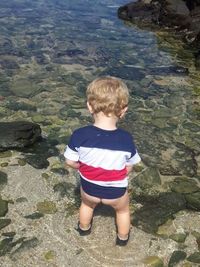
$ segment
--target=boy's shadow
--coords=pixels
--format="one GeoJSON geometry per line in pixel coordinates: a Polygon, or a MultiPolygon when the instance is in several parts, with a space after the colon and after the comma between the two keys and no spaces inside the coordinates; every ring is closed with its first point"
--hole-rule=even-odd
{"type": "Polygon", "coordinates": [[[115,211],[111,206],[105,205],[101,203],[97,205],[94,211],[94,216],[112,217],[115,217],[115,211]]]}

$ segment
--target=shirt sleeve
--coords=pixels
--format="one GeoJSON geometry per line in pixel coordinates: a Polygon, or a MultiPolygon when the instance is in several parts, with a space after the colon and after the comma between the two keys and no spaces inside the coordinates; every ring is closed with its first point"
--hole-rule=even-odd
{"type": "Polygon", "coordinates": [[[128,159],[127,157],[126,164],[128,166],[138,164],[141,160],[141,159],[136,148],[134,141],[132,136],[130,136],[129,143],[130,141],[129,146],[131,154],[131,155],[128,159]]]}
{"type": "Polygon", "coordinates": [[[132,165],[138,164],[141,160],[141,159],[137,151],[138,150],[136,150],[134,155],[132,157],[127,160],[126,164],[127,166],[132,165]]]}
{"type": "Polygon", "coordinates": [[[78,161],[79,159],[78,146],[77,144],[76,135],[73,133],[68,144],[65,149],[64,153],[64,157],[67,159],[74,161],[78,161]]]}

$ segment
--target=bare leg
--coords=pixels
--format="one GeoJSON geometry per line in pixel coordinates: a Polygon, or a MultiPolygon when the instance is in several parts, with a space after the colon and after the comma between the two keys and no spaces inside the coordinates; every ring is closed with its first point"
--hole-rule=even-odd
{"type": "Polygon", "coordinates": [[[91,223],[93,215],[94,209],[95,208],[97,204],[101,202],[100,198],[94,197],[87,194],[81,189],[81,196],[82,200],[79,212],[79,215],[80,227],[82,230],[86,230],[90,228],[91,223]]]}
{"type": "Polygon", "coordinates": [[[118,231],[118,235],[120,239],[127,239],[130,229],[130,219],[129,200],[129,196],[127,191],[123,196],[117,199],[102,199],[102,203],[108,205],[112,206],[115,209],[116,213],[116,222],[118,231]]]}

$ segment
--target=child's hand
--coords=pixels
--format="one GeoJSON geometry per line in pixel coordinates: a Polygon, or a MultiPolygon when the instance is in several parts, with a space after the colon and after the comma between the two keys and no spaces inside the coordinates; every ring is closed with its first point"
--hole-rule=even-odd
{"type": "Polygon", "coordinates": [[[74,169],[79,169],[80,165],[80,163],[76,161],[68,160],[67,158],[66,162],[66,166],[68,166],[74,169]]]}

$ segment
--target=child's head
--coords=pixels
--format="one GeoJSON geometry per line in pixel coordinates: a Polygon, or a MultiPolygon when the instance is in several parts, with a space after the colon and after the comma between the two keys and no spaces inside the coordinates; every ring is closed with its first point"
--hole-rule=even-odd
{"type": "Polygon", "coordinates": [[[119,118],[121,115],[123,110],[128,106],[128,102],[129,94],[128,89],[125,83],[121,80],[117,78],[109,76],[105,76],[107,77],[101,77],[96,79],[89,84],[86,92],[87,96],[87,100],[92,109],[92,112],[95,114],[102,112],[107,116],[114,115],[119,118]]]}

